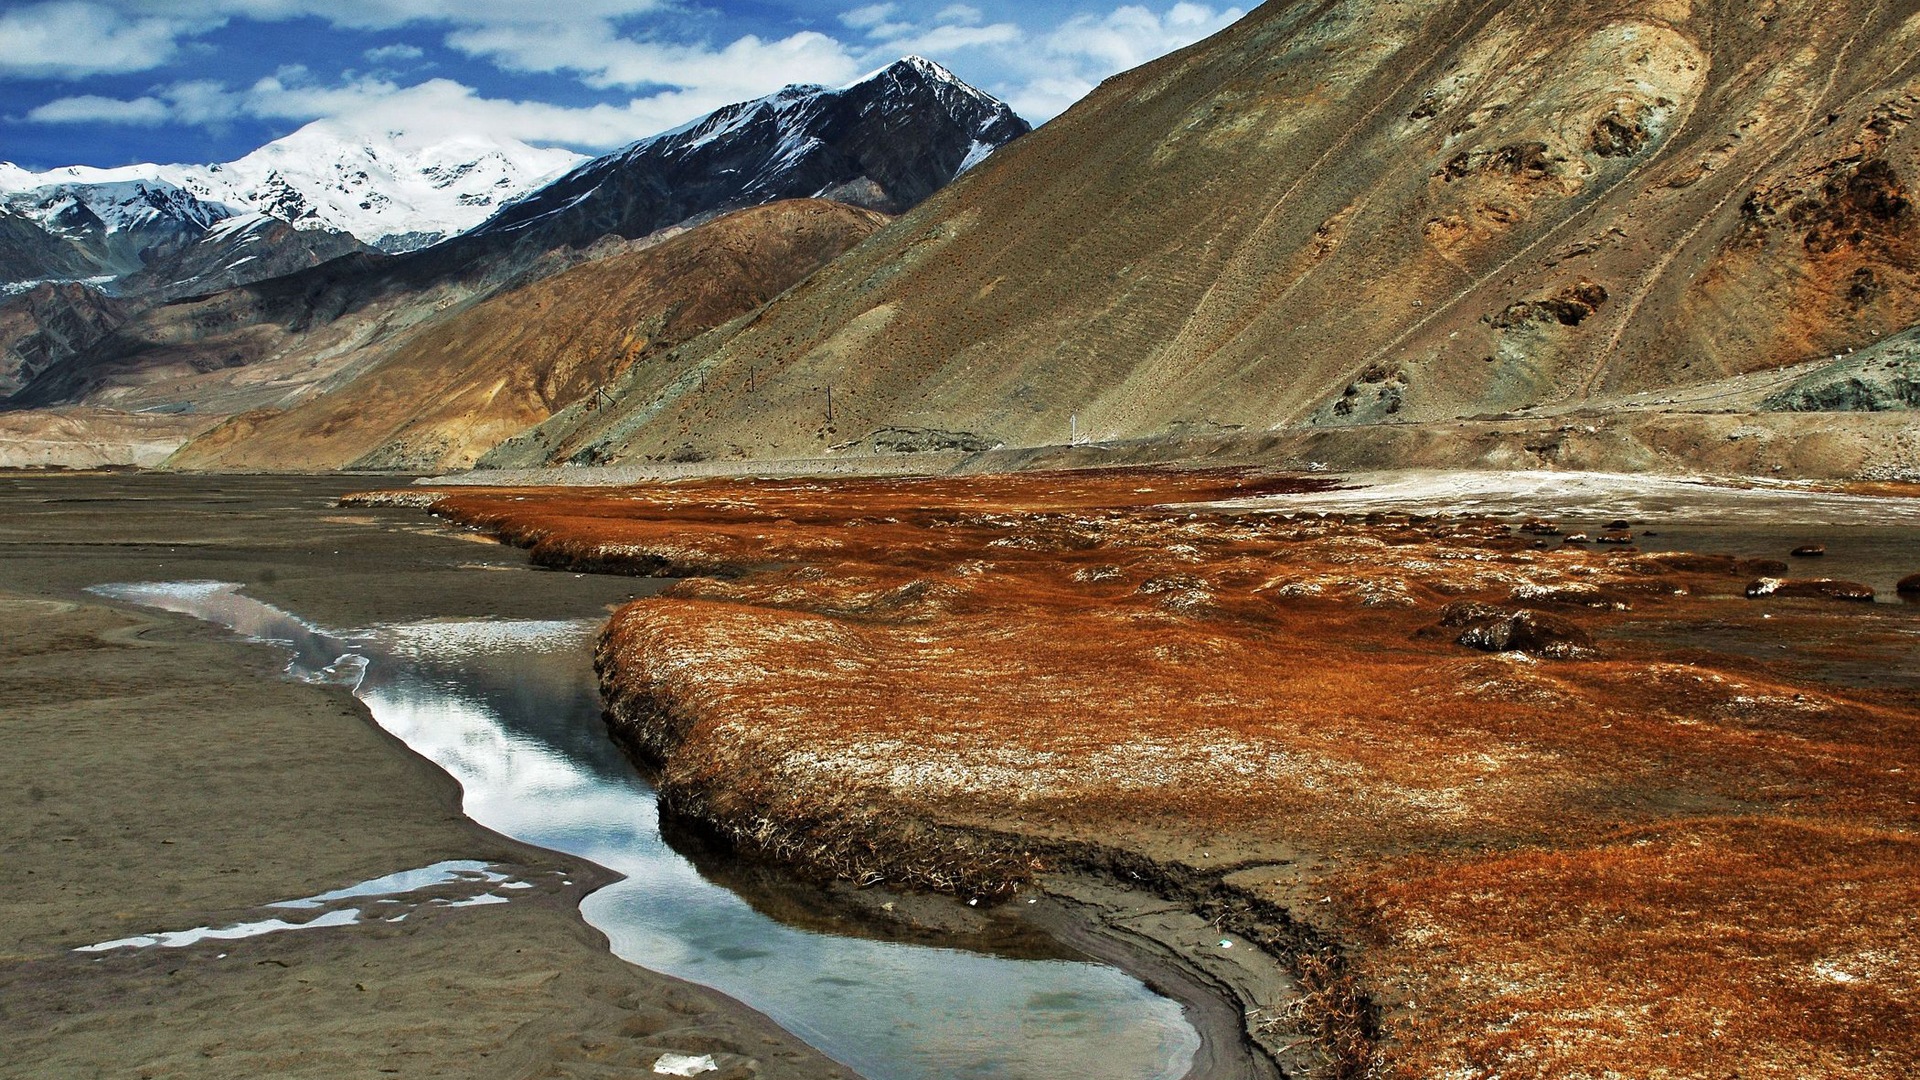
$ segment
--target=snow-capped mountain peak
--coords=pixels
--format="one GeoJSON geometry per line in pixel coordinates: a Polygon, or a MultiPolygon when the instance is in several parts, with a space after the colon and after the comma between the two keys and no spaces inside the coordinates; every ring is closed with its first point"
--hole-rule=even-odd
{"type": "Polygon", "coordinates": [[[536,235],[543,243],[585,244],[609,232],[635,237],[703,213],[794,197],[826,197],[892,213],[901,213],[1029,128],[1007,105],[963,82],[939,64],[911,55],[844,86],[792,85],[762,97],[722,107],[691,122],[580,165],[547,186],[516,199],[474,231],[475,236],[536,235]]]}
{"type": "Polygon", "coordinates": [[[310,124],[235,161],[210,165],[138,165],[109,169],[74,166],[37,174],[0,162],[0,188],[11,205],[47,190],[132,183],[165,184],[219,211],[200,225],[239,213],[261,212],[304,228],[323,228],[350,233],[364,242],[396,252],[422,246],[477,225],[509,199],[530,190],[584,158],[570,150],[534,147],[516,140],[470,135],[426,139],[401,130],[365,131],[325,119],[310,124]]]}
{"type": "Polygon", "coordinates": [[[932,82],[950,84],[982,100],[992,100],[989,96],[966,83],[951,71],[937,62],[915,54],[908,54],[900,59],[869,72],[838,88],[844,91],[882,78],[896,78],[908,72],[932,82]]]}
{"type": "MultiPolygon", "coordinates": [[[[77,180],[36,185],[22,192],[7,192],[2,200],[7,209],[37,222],[55,234],[96,230],[105,233],[122,233],[173,221],[190,229],[204,229],[232,214],[226,206],[206,201],[180,186],[160,179],[126,178],[94,181],[77,180]]],[[[9,165],[13,173],[32,176],[9,165]]]]}

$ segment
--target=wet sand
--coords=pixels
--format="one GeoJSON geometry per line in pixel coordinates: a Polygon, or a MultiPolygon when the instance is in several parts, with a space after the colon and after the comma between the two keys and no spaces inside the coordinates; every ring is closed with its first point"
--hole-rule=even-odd
{"type": "Polygon", "coordinates": [[[754,1060],[753,1076],[808,1078],[848,1074],[756,1013],[714,992],[619,962],[577,914],[578,898],[601,879],[596,868],[509,841],[462,818],[453,781],[375,728],[345,689],[286,681],[280,649],[244,645],[196,620],[113,605],[81,590],[106,581],[218,578],[243,582],[250,594],[333,626],[462,614],[546,618],[589,616],[651,587],[649,582],[529,570],[519,552],[460,539],[405,514],[340,513],[329,502],[369,478],[234,478],[0,473],[0,787],[10,792],[0,831],[0,1077],[577,1076],[648,1073],[659,1053],[736,1053],[754,1060]],[[73,947],[142,933],[258,918],[263,905],[446,859],[487,859],[541,885],[505,905],[421,910],[405,922],[83,957],[73,947]]]}

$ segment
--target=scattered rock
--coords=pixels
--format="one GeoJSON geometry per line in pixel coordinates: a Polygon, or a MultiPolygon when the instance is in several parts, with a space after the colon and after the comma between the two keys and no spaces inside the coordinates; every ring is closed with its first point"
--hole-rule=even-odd
{"type": "Polygon", "coordinates": [[[1606,527],[1608,531],[1619,530],[1627,530],[1632,527],[1630,522],[1624,519],[1616,519],[1608,524],[1606,527]]]}
{"type": "MultiPolygon", "coordinates": [[[[1920,326],[1903,331],[1850,354],[1836,356],[1829,362],[1760,402],[1762,410],[1788,412],[1889,411],[1920,408],[1920,326]]],[[[1855,293],[1867,284],[1864,280],[1855,280],[1852,289],[1855,293]]]]}
{"type": "Polygon", "coordinates": [[[1604,544],[1615,544],[1620,545],[1631,544],[1634,538],[1630,529],[1622,528],[1610,528],[1597,538],[1597,542],[1604,544]]]}
{"type": "Polygon", "coordinates": [[[1628,610],[1632,607],[1626,594],[1614,588],[1604,588],[1588,583],[1576,583],[1545,585],[1528,583],[1515,587],[1509,595],[1512,600],[1531,604],[1566,605],[1598,609],[1628,610]]]}
{"type": "Polygon", "coordinates": [[[1565,535],[1564,544],[1575,545],[1583,545],[1591,542],[1587,533],[1583,532],[1576,532],[1565,535]]]}
{"type": "Polygon", "coordinates": [[[1441,612],[1440,628],[1457,629],[1456,643],[1487,652],[1520,652],[1556,659],[1581,659],[1597,655],[1589,635],[1577,625],[1560,617],[1528,609],[1508,610],[1477,602],[1462,601],[1449,604],[1441,612]]]}
{"type": "Polygon", "coordinates": [[[874,453],[887,454],[909,454],[948,451],[981,452],[1001,445],[1001,441],[992,437],[969,431],[954,431],[926,428],[884,427],[871,432],[861,440],[834,447],[839,450],[865,445],[874,453]]]}
{"type": "Polygon", "coordinates": [[[1903,577],[1896,585],[1896,593],[1905,596],[1920,596],[1920,572],[1903,577]]]}
{"type": "Polygon", "coordinates": [[[1870,587],[1860,583],[1834,579],[1787,579],[1762,576],[1746,586],[1745,594],[1747,598],[1829,599],[1856,602],[1872,602],[1875,595],[1870,587]]]}
{"type": "Polygon", "coordinates": [[[1557,323],[1564,326],[1577,326],[1599,309],[1609,298],[1608,289],[1596,282],[1583,278],[1553,295],[1540,299],[1519,301],[1510,305],[1494,318],[1492,325],[1497,329],[1511,329],[1531,323],[1557,323]]]}
{"type": "Polygon", "coordinates": [[[1826,550],[1824,544],[1804,544],[1793,549],[1790,553],[1792,557],[1816,557],[1826,555],[1826,550]]]}
{"type": "Polygon", "coordinates": [[[1538,536],[1550,536],[1559,535],[1561,530],[1556,523],[1537,519],[1532,519],[1520,525],[1520,531],[1538,536]]]}
{"type": "Polygon", "coordinates": [[[1539,142],[1523,142],[1495,148],[1463,152],[1452,157],[1434,176],[1446,183],[1452,183],[1478,173],[1490,174],[1519,179],[1540,180],[1553,176],[1555,172],[1546,144],[1539,142]]]}
{"type": "Polygon", "coordinates": [[[1600,157],[1623,157],[1635,155],[1646,145],[1651,136],[1644,119],[1634,110],[1634,116],[1617,109],[1598,119],[1589,134],[1589,148],[1600,157]]]}

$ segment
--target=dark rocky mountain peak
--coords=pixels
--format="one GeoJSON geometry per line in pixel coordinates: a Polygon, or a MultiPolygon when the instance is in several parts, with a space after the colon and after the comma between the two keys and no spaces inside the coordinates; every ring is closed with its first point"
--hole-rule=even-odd
{"type": "Polygon", "coordinates": [[[724,107],[689,124],[580,165],[554,183],[509,204],[470,235],[530,241],[535,247],[581,246],[609,234],[635,238],[699,216],[784,198],[821,196],[890,213],[908,210],[990,153],[1031,129],[1009,107],[925,58],[907,57],[841,88],[793,85],[761,98],[724,107]]]}

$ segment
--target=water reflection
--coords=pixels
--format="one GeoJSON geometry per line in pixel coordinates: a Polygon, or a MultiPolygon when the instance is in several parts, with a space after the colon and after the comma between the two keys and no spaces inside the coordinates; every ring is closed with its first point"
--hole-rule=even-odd
{"type": "Polygon", "coordinates": [[[285,643],[295,653],[288,672],[301,679],[350,683],[379,724],[461,781],[468,816],[490,828],[536,845],[583,857],[627,876],[584,900],[582,914],[607,935],[617,956],[704,984],[751,1004],[828,1054],[872,1078],[1005,1077],[1172,1078],[1185,1074],[1200,1040],[1177,1006],[1116,968],[1069,960],[1021,960],[976,952],[815,933],[776,921],[707,878],[662,839],[652,791],[606,736],[587,660],[595,623],[444,621],[339,633],[320,630],[221,583],[103,585],[102,595],[217,621],[251,638],[285,643]]]}

